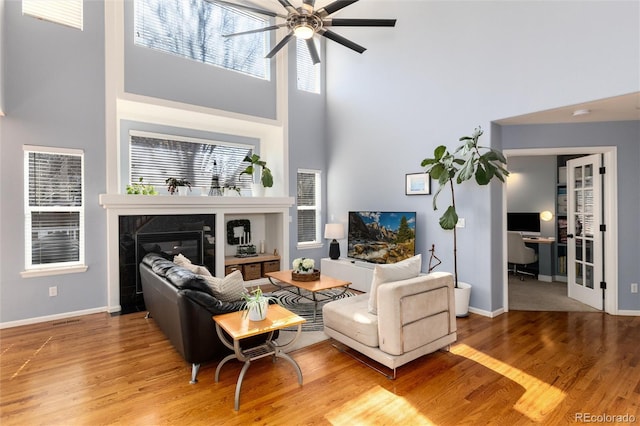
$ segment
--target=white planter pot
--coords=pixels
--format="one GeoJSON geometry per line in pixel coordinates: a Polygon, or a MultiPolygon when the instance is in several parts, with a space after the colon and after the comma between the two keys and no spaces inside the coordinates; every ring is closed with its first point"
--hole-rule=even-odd
{"type": "Polygon", "coordinates": [[[259,307],[255,305],[250,306],[248,310],[248,316],[249,320],[254,321],[263,321],[266,317],[268,306],[268,299],[263,299],[260,303],[259,307]]]}
{"type": "Polygon", "coordinates": [[[179,186],[177,187],[178,195],[181,196],[188,196],[189,194],[190,188],[186,186],[179,186]]]}
{"type": "Polygon", "coordinates": [[[263,197],[264,195],[265,190],[264,186],[260,183],[253,183],[251,184],[252,196],[255,197],[263,197]]]}
{"type": "Polygon", "coordinates": [[[456,317],[464,317],[468,316],[469,306],[471,291],[472,286],[470,284],[458,281],[458,287],[454,289],[454,293],[456,312],[456,317]]]}

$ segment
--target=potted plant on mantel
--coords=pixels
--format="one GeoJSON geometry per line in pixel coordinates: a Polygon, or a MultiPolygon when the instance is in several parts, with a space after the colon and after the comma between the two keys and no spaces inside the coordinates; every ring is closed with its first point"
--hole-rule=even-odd
{"type": "Polygon", "coordinates": [[[268,188],[273,186],[273,176],[271,170],[267,167],[266,162],[260,159],[260,156],[254,153],[250,156],[246,156],[243,161],[251,163],[244,171],[239,174],[247,174],[251,176],[253,180],[252,185],[252,194],[255,196],[262,196],[264,193],[264,188],[268,188]],[[257,172],[255,178],[253,172],[257,172]]]}
{"type": "Polygon", "coordinates": [[[505,167],[506,159],[501,152],[478,144],[479,139],[483,132],[478,126],[471,136],[463,136],[458,140],[464,143],[452,153],[443,145],[438,146],[434,151],[434,158],[424,158],[421,165],[430,176],[439,183],[439,189],[435,192],[432,202],[433,210],[437,210],[437,197],[446,186],[450,186],[451,203],[439,220],[441,228],[447,230],[453,230],[453,251],[456,309],[456,316],[463,317],[468,315],[468,307],[472,285],[458,281],[457,254],[457,240],[456,225],[458,221],[455,196],[455,184],[460,184],[473,178],[478,185],[486,185],[495,177],[504,183],[505,177],[509,174],[505,167]]]}
{"type": "Polygon", "coordinates": [[[177,190],[179,195],[187,195],[189,190],[191,192],[191,184],[189,180],[170,177],[165,180],[170,195],[173,195],[177,190]]]}

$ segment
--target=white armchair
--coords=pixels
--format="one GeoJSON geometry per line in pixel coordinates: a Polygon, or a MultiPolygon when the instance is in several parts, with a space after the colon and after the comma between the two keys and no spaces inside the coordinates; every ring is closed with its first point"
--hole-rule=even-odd
{"type": "MultiPolygon", "coordinates": [[[[520,233],[513,231],[508,231],[508,263],[512,264],[514,275],[518,276],[518,265],[525,266],[537,262],[537,255],[534,249],[526,246],[520,233]]],[[[521,274],[519,279],[524,280],[524,278],[521,274]]]]}
{"type": "MultiPolygon", "coordinates": [[[[357,296],[338,300],[328,303],[323,307],[324,331],[330,337],[393,370],[393,375],[386,375],[390,378],[395,378],[398,367],[422,356],[450,346],[457,339],[453,276],[449,273],[439,272],[396,281],[381,283],[372,286],[372,292],[377,290],[377,298],[365,293],[357,296]],[[372,313],[369,304],[371,298],[377,306],[377,313],[372,313]]],[[[374,281],[376,281],[376,271],[374,271],[374,281]]]]}

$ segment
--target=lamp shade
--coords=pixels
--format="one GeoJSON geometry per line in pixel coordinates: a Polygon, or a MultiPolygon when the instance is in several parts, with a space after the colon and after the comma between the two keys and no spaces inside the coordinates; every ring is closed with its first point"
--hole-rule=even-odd
{"type": "Polygon", "coordinates": [[[344,225],[337,223],[333,224],[326,224],[325,228],[324,239],[343,239],[345,236],[344,225]]]}
{"type": "Polygon", "coordinates": [[[553,214],[552,212],[547,210],[540,213],[540,219],[547,222],[553,219],[553,214]]]}

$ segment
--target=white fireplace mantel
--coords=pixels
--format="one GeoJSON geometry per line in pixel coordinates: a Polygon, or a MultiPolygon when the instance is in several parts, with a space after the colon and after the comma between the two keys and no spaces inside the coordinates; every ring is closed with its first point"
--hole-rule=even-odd
{"type": "MultiPolygon", "coordinates": [[[[127,215],[178,214],[215,214],[215,233],[216,237],[225,235],[226,224],[225,215],[236,216],[244,214],[264,214],[268,219],[271,245],[278,249],[281,256],[281,265],[289,265],[289,229],[290,217],[289,210],[294,204],[294,197],[226,197],[212,196],[142,195],[100,194],[99,202],[107,211],[107,238],[108,286],[108,312],[120,312],[119,261],[119,216],[127,215]]],[[[216,275],[224,276],[224,244],[216,243],[216,275]]]]}

